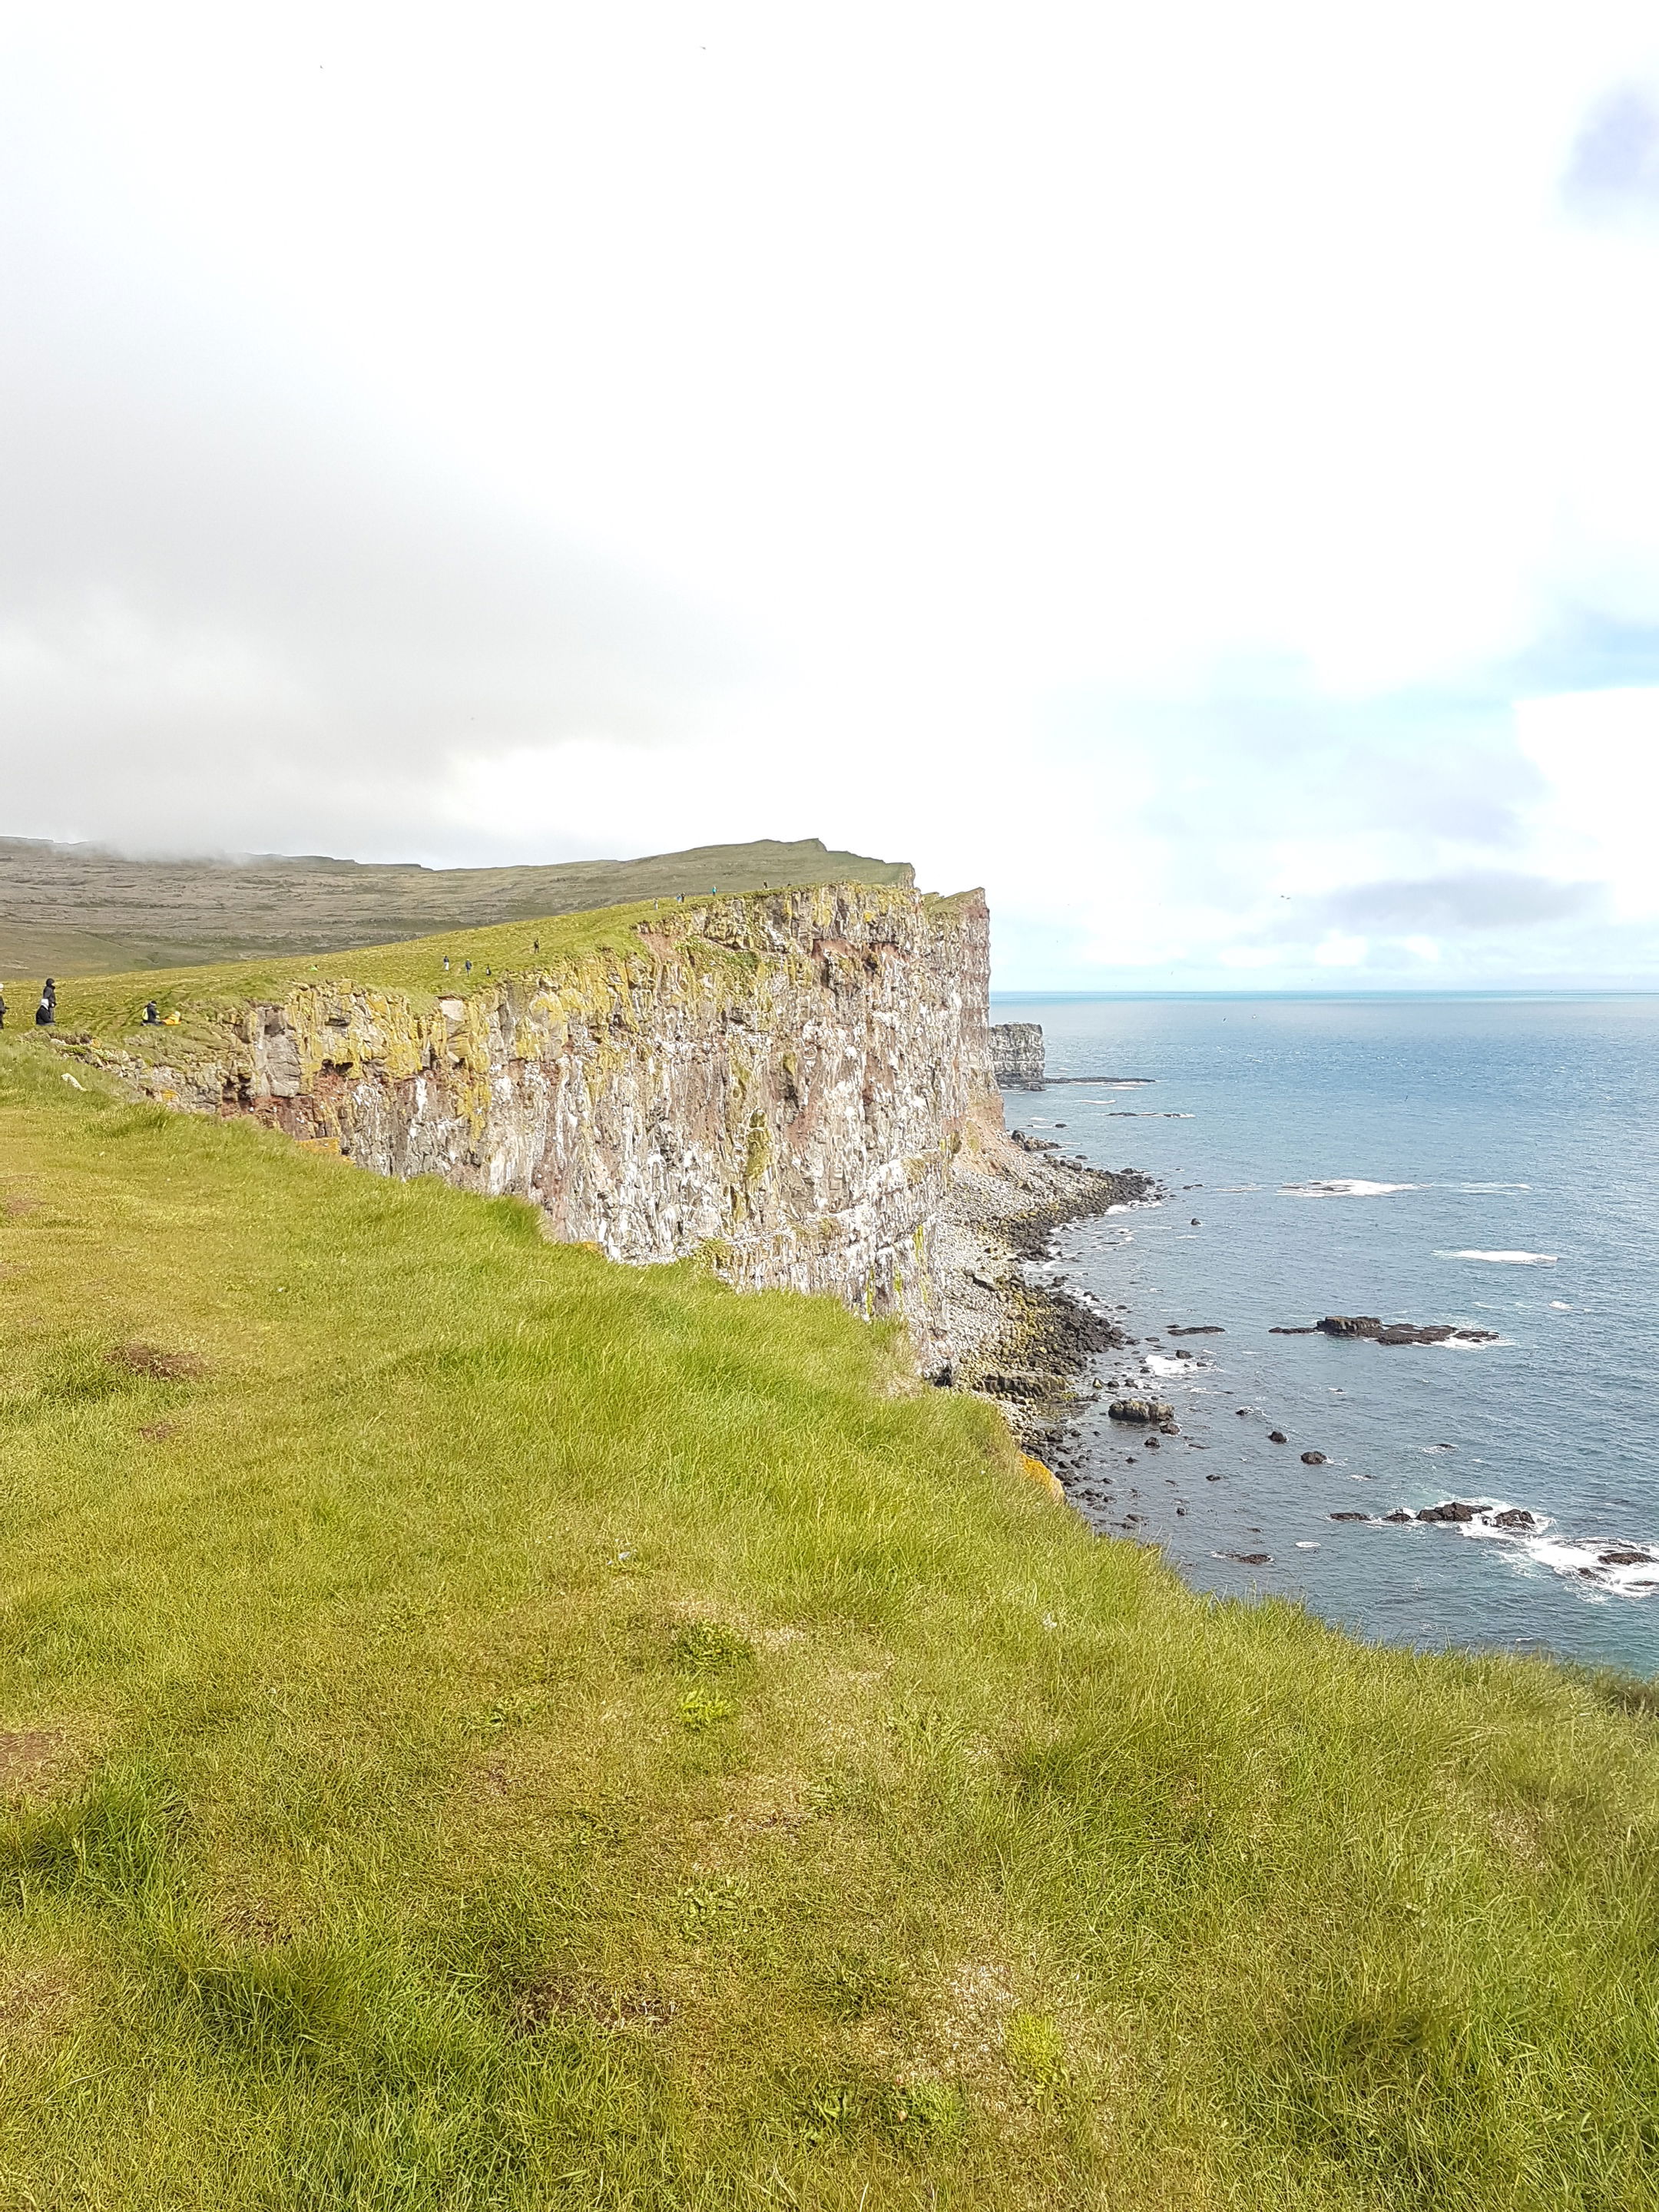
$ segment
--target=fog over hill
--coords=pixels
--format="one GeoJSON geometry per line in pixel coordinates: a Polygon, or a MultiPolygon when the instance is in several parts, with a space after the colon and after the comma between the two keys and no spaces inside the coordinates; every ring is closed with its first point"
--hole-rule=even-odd
{"type": "Polygon", "coordinates": [[[343,949],[416,937],[447,927],[476,927],[662,896],[845,881],[908,884],[915,878],[911,866],[827,848],[819,839],[708,846],[628,860],[592,860],[545,865],[435,871],[416,864],[368,864],[318,855],[180,860],[131,859],[94,847],[0,838],[0,975],[87,974],[343,949]]]}

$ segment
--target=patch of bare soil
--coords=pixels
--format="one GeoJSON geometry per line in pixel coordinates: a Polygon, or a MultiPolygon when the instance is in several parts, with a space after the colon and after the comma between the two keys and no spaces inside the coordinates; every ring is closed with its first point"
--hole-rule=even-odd
{"type": "Polygon", "coordinates": [[[617,2033],[652,2033],[667,2026],[678,2009],[672,1999],[651,1990],[621,1990],[571,1979],[551,1978],[522,1984],[514,1994],[510,2012],[514,2032],[528,2036],[562,2021],[580,2021],[617,2033]]]}
{"type": "Polygon", "coordinates": [[[13,2044],[59,2033],[69,2025],[79,1994],[78,1978],[69,1960],[44,1960],[27,1962],[10,1961],[0,1966],[0,2040],[13,2044]]]}
{"type": "Polygon", "coordinates": [[[71,1744],[64,1731],[54,1729],[0,1731],[0,1798],[26,1797],[38,1794],[58,1778],[71,1754],[71,1744]]]}
{"type": "Polygon", "coordinates": [[[186,1352],[173,1352],[142,1342],[131,1342],[112,1347],[106,1355],[108,1363],[136,1376],[164,1380],[183,1380],[199,1376],[205,1372],[204,1364],[195,1355],[186,1352]]]}
{"type": "Polygon", "coordinates": [[[179,1433],[177,1425],[167,1421],[161,1421],[143,1425],[137,1433],[146,1442],[157,1443],[167,1441],[179,1433]]]}

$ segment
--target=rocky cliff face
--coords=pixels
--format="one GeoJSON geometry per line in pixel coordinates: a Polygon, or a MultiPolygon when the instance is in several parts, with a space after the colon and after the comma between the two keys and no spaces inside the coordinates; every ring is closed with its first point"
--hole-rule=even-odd
{"type": "Polygon", "coordinates": [[[988,1031],[994,1075],[998,1082],[1014,1085],[1042,1083],[1045,1073],[1045,1048],[1043,1031],[1040,1024],[1012,1023],[991,1026],[988,1031]]]}
{"type": "Polygon", "coordinates": [[[328,980],[296,986],[285,998],[225,1009],[209,1038],[172,1066],[118,1063],[151,1094],[198,1110],[252,1116],[391,1176],[432,1174],[479,1193],[518,1194],[544,1208],[551,1233],[630,1262],[667,1261],[708,1245],[720,1271],[741,1285],[833,1291],[866,1314],[904,1310],[925,1335],[935,1222],[957,1151],[1000,1124],[986,1035],[989,923],[981,896],[930,899],[906,887],[854,885],[720,899],[653,915],[632,933],[638,949],[560,961],[430,1001],[328,980]]]}

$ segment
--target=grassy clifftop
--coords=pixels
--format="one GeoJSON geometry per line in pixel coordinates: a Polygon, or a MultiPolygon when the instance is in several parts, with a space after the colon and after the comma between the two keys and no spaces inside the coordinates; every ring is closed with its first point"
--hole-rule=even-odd
{"type": "Polygon", "coordinates": [[[1646,1694],[1516,1661],[1367,1651],[1281,1605],[1226,1606],[1188,1594],[1151,1552],[1097,1539],[1024,1477],[993,1413],[906,1383],[892,1340],[825,1301],[735,1296],[692,1266],[632,1272],[542,1241],[527,1209],[367,1176],[256,1129],[131,1106],[33,1039],[0,1040],[0,1487],[7,1531],[0,1663],[0,2202],[126,2209],[928,2207],[1628,2208],[1655,2197],[1659,1751],[1646,1694]]]}
{"type": "Polygon", "coordinates": [[[840,882],[910,884],[910,866],[826,848],[818,839],[716,846],[625,861],[596,860],[537,866],[442,870],[308,857],[261,856],[244,860],[133,860],[92,848],[0,838],[0,977],[52,973],[63,976],[299,956],[424,936],[436,930],[465,930],[656,898],[840,882]]]}

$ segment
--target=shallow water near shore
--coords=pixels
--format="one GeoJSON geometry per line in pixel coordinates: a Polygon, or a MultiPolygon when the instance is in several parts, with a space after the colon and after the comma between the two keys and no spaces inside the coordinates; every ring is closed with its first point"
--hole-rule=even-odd
{"type": "Polygon", "coordinates": [[[1195,1587],[1292,1596],[1367,1638],[1425,1646],[1474,1644],[1659,1671],[1659,996],[999,997],[992,1018],[1043,1024],[1049,1075],[1152,1078],[1142,1087],[1080,1083],[1003,1095],[1008,1123],[1099,1165],[1147,1169],[1172,1191],[1167,1200],[1064,1229],[1048,1275],[1113,1309],[1136,1345],[1097,1364],[1104,1388],[1060,1471],[1076,1504],[1100,1527],[1156,1543],[1195,1587]],[[1496,1332],[1496,1342],[1419,1346],[1273,1334],[1336,1313],[1496,1332]],[[1104,1414],[1113,1382],[1171,1401],[1182,1432],[1154,1445],[1104,1414]],[[1386,1523],[1381,1516],[1453,1500],[1530,1511],[1535,1528],[1386,1523]]]}

